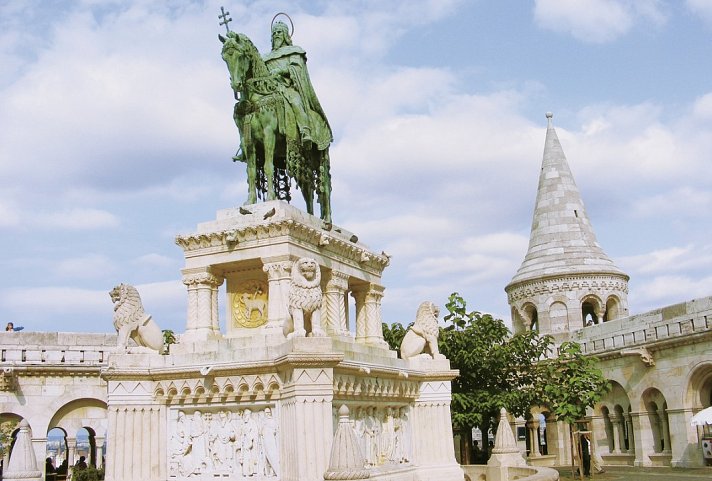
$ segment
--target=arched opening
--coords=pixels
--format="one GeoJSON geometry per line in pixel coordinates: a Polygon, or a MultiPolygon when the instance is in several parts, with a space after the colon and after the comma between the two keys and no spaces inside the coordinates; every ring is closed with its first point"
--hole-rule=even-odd
{"type": "Polygon", "coordinates": [[[587,327],[598,323],[603,320],[603,314],[600,300],[594,296],[588,296],[581,302],[581,308],[583,327],[587,327]]]}
{"type": "Polygon", "coordinates": [[[650,388],[643,393],[642,400],[647,416],[653,440],[653,452],[670,454],[670,440],[669,423],[667,411],[667,403],[661,392],[655,388],[650,388]]]}
{"type": "Polygon", "coordinates": [[[59,480],[66,479],[68,468],[68,454],[67,435],[66,431],[60,428],[51,428],[47,434],[46,459],[45,468],[49,467],[49,461],[54,469],[56,474],[55,479],[59,480]]]}
{"type": "Polygon", "coordinates": [[[611,420],[611,414],[607,406],[602,406],[601,410],[604,426],[606,444],[609,453],[613,453],[615,446],[614,439],[613,424],[611,420]]]}

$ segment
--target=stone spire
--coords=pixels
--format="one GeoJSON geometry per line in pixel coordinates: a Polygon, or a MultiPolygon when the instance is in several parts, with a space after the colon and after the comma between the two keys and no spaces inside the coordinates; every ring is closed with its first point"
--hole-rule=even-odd
{"type": "Polygon", "coordinates": [[[601,248],[597,241],[582,200],[552,122],[553,114],[547,113],[548,125],[542,164],[528,250],[524,260],[511,282],[512,284],[535,278],[553,275],[600,272],[624,275],[614,264],[601,248]]]}
{"type": "MultiPolygon", "coordinates": [[[[513,317],[523,321],[526,327],[531,327],[541,316],[541,303],[534,299],[536,290],[546,283],[553,284],[544,289],[548,291],[552,288],[566,296],[560,300],[570,310],[573,306],[580,310],[589,292],[594,293],[589,308],[596,322],[612,319],[605,316],[607,303],[610,299],[616,306],[615,317],[620,317],[621,311],[627,309],[627,275],[615,266],[599,245],[552,122],[552,114],[547,112],[548,125],[528,250],[520,267],[506,288],[513,310],[513,317]],[[530,302],[529,312],[524,307],[527,297],[530,302]],[[521,287],[526,287],[528,294],[523,293],[521,287]]],[[[566,322],[566,325],[548,326],[551,330],[541,329],[545,334],[566,331],[584,326],[566,322]]]]}

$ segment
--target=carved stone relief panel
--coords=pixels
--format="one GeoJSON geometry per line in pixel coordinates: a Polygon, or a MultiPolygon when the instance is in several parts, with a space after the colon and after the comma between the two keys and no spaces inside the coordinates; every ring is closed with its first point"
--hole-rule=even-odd
{"type": "MultiPolygon", "coordinates": [[[[411,457],[411,436],[410,411],[407,406],[385,406],[359,405],[350,407],[350,417],[363,455],[366,460],[366,467],[409,464],[411,457]]],[[[339,418],[336,408],[334,412],[335,419],[339,418]]]]}
{"type": "Polygon", "coordinates": [[[280,468],[279,459],[279,424],[274,405],[243,408],[188,408],[171,410],[169,417],[168,471],[170,479],[202,479],[208,477],[256,481],[279,479],[280,468]]]}

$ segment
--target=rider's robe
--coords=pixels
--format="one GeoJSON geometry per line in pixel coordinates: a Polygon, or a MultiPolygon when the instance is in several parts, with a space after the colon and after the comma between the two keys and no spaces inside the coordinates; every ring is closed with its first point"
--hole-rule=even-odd
{"type": "MultiPolygon", "coordinates": [[[[333,135],[330,126],[314,90],[306,66],[306,53],[300,46],[283,46],[270,52],[264,56],[264,60],[270,72],[282,74],[285,84],[285,88],[295,90],[300,98],[307,115],[312,139],[319,150],[326,150],[333,139],[333,135]],[[289,76],[284,75],[287,71],[289,76]]],[[[299,107],[292,105],[292,109],[299,107]]]]}

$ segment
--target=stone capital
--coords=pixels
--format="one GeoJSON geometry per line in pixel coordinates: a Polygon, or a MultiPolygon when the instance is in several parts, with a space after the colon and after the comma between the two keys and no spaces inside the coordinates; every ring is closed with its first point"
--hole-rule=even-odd
{"type": "Polygon", "coordinates": [[[332,271],[330,276],[326,284],[326,291],[333,290],[344,292],[348,289],[348,274],[336,271],[332,271]]]}
{"type": "Polygon", "coordinates": [[[293,262],[286,260],[282,260],[269,262],[267,259],[263,259],[264,264],[263,266],[263,270],[267,275],[269,280],[277,280],[291,277],[290,276],[293,262]]]}
{"type": "Polygon", "coordinates": [[[184,269],[182,283],[189,287],[200,285],[207,285],[214,288],[219,287],[225,279],[216,275],[208,270],[192,271],[184,269]]]}

